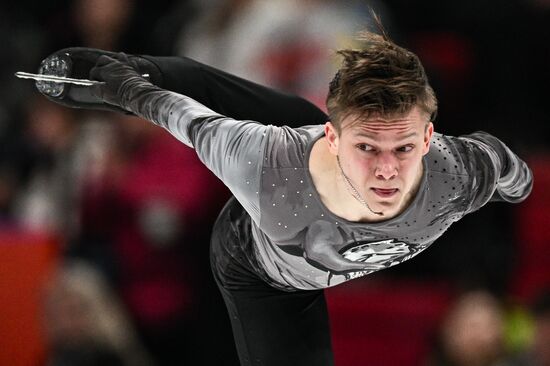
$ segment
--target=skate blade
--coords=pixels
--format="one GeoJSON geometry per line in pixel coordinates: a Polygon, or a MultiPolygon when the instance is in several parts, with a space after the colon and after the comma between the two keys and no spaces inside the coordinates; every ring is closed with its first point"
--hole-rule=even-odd
{"type": "Polygon", "coordinates": [[[95,81],[97,80],[79,79],[58,76],[41,74],[36,74],[24,72],[16,72],[15,75],[16,77],[24,79],[31,79],[37,81],[44,81],[58,83],[63,83],[87,86],[99,85],[105,82],[95,81]]]}

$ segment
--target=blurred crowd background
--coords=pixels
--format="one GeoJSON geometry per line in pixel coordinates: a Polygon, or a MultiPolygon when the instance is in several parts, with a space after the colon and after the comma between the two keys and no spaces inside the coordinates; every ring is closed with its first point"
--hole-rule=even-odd
{"type": "Polygon", "coordinates": [[[536,177],[532,195],[522,205],[492,204],[458,222],[427,251],[407,263],[327,291],[337,366],[355,365],[493,366],[550,365],[550,119],[548,115],[550,75],[550,0],[381,1],[331,0],[79,0],[41,1],[21,0],[0,4],[0,131],[0,364],[13,366],[126,365],[237,365],[226,311],[209,272],[208,251],[210,228],[229,193],[200,163],[193,152],[163,131],[138,118],[113,113],[66,109],[44,99],[31,82],[14,78],[14,71],[36,72],[41,60],[61,47],[82,46],[138,54],[187,56],[252,80],[304,96],[322,108],[329,81],[339,65],[333,51],[343,47],[355,47],[354,34],[372,24],[369,8],[377,10],[393,40],[419,54],[441,103],[436,131],[457,136],[482,129],[499,137],[530,164],[536,177]]]}

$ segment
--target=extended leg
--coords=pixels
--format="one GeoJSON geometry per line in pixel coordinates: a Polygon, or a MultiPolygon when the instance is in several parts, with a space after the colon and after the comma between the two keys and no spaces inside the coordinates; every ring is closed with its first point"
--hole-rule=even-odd
{"type": "MultiPolygon", "coordinates": [[[[311,103],[297,96],[283,93],[238,77],[184,57],[161,57],[128,55],[129,61],[142,75],[146,75],[152,83],[165,89],[189,96],[217,112],[236,119],[257,121],[265,124],[286,125],[294,127],[310,124],[321,124],[327,121],[327,116],[311,103]]],[[[42,63],[39,70],[41,74],[80,79],[89,79],[91,69],[102,55],[117,57],[115,53],[96,49],[75,47],[57,51],[46,58],[42,63]]],[[[90,86],[40,81],[37,85],[40,91],[52,101],[72,108],[103,109],[124,112],[120,108],[108,104],[93,94],[90,86]]]]}
{"type": "Polygon", "coordinates": [[[283,93],[238,77],[185,57],[159,57],[143,56],[159,67],[162,77],[161,87],[190,97],[219,113],[240,120],[253,120],[267,124],[284,125],[295,127],[311,124],[323,124],[328,120],[327,116],[309,101],[294,95],[283,93]]]}

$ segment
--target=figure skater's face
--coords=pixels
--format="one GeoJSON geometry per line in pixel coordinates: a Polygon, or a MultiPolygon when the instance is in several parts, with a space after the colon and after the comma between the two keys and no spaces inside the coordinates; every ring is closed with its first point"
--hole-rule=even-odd
{"type": "Polygon", "coordinates": [[[406,116],[386,118],[382,116],[375,116],[361,122],[357,122],[357,117],[352,114],[342,121],[340,134],[330,122],[326,123],[325,132],[331,153],[339,157],[343,172],[349,179],[354,187],[373,211],[382,213],[381,219],[388,219],[401,213],[408,205],[415,194],[421,179],[423,170],[422,159],[424,155],[428,153],[430,141],[433,131],[433,124],[428,121],[428,116],[415,106],[406,116]]]}

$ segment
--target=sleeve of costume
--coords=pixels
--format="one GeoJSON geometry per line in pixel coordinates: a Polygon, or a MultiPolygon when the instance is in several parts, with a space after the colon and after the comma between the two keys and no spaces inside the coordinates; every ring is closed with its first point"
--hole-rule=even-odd
{"type": "Polygon", "coordinates": [[[233,194],[255,221],[259,222],[259,189],[263,156],[265,144],[266,126],[252,121],[240,121],[226,117],[215,112],[189,97],[159,88],[142,79],[132,78],[124,86],[121,94],[123,107],[139,116],[152,122],[166,129],[175,137],[189,147],[194,148],[201,161],[231,190],[233,194]]]}
{"type": "Polygon", "coordinates": [[[522,202],[529,194],[532,188],[533,180],[532,173],[528,166],[501,141],[497,138],[485,132],[477,132],[460,138],[464,142],[466,151],[465,162],[470,177],[469,181],[470,205],[467,212],[475,211],[490,201],[504,201],[514,203],[522,202]]]}

